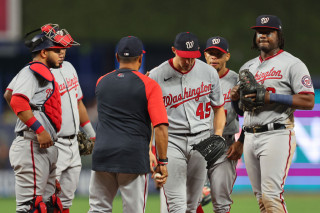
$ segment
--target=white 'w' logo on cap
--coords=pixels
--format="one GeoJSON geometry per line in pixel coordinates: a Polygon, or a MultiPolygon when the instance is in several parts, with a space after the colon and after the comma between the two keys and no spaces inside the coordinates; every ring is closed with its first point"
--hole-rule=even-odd
{"type": "Polygon", "coordinates": [[[261,19],[261,24],[265,24],[268,23],[269,19],[269,17],[264,17],[262,18],[261,19]]]}
{"type": "Polygon", "coordinates": [[[189,49],[193,48],[194,44],[194,41],[190,41],[186,42],[186,46],[188,50],[189,49]]]}
{"type": "Polygon", "coordinates": [[[216,39],[212,39],[212,43],[213,45],[218,44],[220,43],[220,39],[218,38],[214,38],[216,39]]]}

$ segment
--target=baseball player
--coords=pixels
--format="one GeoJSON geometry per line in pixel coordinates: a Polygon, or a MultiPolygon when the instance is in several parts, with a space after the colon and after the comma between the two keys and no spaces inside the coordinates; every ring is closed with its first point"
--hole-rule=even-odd
{"type": "MultiPolygon", "coordinates": [[[[49,68],[58,68],[62,62],[64,55],[62,49],[68,48],[75,44],[71,36],[64,30],[58,30],[58,25],[52,24],[48,24],[38,29],[41,33],[33,37],[33,39],[25,42],[32,52],[33,61],[26,65],[15,77],[9,90],[12,94],[12,99],[10,93],[5,94],[6,101],[10,101],[10,105],[13,111],[17,114],[18,118],[15,129],[16,137],[11,146],[9,156],[11,165],[15,173],[16,183],[15,189],[16,195],[16,211],[20,213],[25,212],[62,212],[62,205],[60,199],[55,195],[56,165],[58,154],[57,147],[52,146],[57,139],[57,133],[61,128],[61,124],[62,120],[61,115],[61,99],[57,83],[49,68]]],[[[33,31],[25,36],[27,36],[37,31],[33,31]]]]}
{"type": "MultiPolygon", "coordinates": [[[[285,182],[296,146],[296,140],[294,130],[294,118],[293,114],[296,109],[300,109],[311,110],[314,105],[314,91],[310,75],[306,66],[302,61],[284,50],[284,40],[281,21],[278,17],[271,15],[262,15],[257,17],[256,21],[256,25],[251,28],[255,30],[253,41],[253,48],[260,51],[260,55],[244,64],[240,70],[247,69],[253,74],[257,82],[263,85],[267,91],[264,96],[264,105],[261,109],[244,112],[244,128],[245,132],[244,151],[244,159],[248,175],[255,195],[259,204],[260,212],[287,212],[283,195],[285,182]]],[[[232,93],[232,100],[239,100],[239,87],[236,86],[237,93],[232,93]]],[[[244,96],[247,98],[255,98],[257,94],[251,94],[244,96]]]]}
{"type": "Polygon", "coordinates": [[[59,90],[61,95],[62,121],[62,125],[61,129],[58,133],[58,140],[54,145],[58,147],[59,155],[56,173],[61,186],[61,194],[59,194],[63,207],[63,213],[68,213],[71,206],[78,183],[81,169],[81,160],[78,147],[77,134],[79,130],[79,124],[90,139],[95,139],[95,132],[90,121],[85,107],[82,101],[83,96],[76,71],[70,62],[64,61],[60,67],[52,70],[52,72],[59,86],[59,90]]]}
{"type": "Polygon", "coordinates": [[[150,171],[150,156],[149,156],[151,133],[151,122],[155,132],[154,132],[158,156],[158,165],[153,174],[159,173],[156,179],[160,184],[164,184],[168,175],[167,168],[168,160],[167,155],[168,133],[168,121],[165,107],[162,98],[161,88],[155,81],[138,72],[142,62],[143,52],[143,44],[139,38],[132,36],[122,38],[119,42],[116,57],[120,65],[118,69],[103,76],[98,79],[96,87],[96,91],[98,114],[97,136],[92,156],[92,170],[89,189],[90,195],[89,201],[90,207],[89,213],[104,212],[112,212],[112,206],[113,200],[119,188],[121,193],[123,204],[123,212],[128,213],[145,212],[146,201],[148,192],[148,174],[150,171]]]}
{"type": "Polygon", "coordinates": [[[177,35],[172,50],[175,55],[175,57],[163,63],[151,71],[149,77],[158,82],[162,90],[164,103],[167,110],[169,125],[168,132],[169,132],[168,155],[170,162],[168,165],[168,170],[169,174],[167,182],[163,187],[167,203],[167,208],[169,212],[196,212],[201,195],[202,190],[206,177],[206,162],[199,152],[192,150],[191,145],[197,143],[210,136],[212,108],[215,116],[214,120],[215,134],[222,136],[225,123],[224,102],[222,91],[220,85],[219,77],[215,69],[207,64],[197,59],[201,56],[197,37],[193,34],[188,32],[182,32],[177,35]]]}
{"type": "MultiPolygon", "coordinates": [[[[85,107],[82,101],[83,95],[80,87],[77,73],[71,63],[64,61],[59,68],[51,69],[52,74],[54,75],[55,79],[58,84],[61,97],[62,119],[61,129],[58,133],[58,139],[55,144],[58,149],[59,156],[56,164],[57,168],[56,170],[57,180],[59,181],[61,189],[59,196],[63,206],[63,213],[68,213],[72,203],[79,179],[81,168],[81,159],[79,153],[77,138],[77,134],[79,130],[79,124],[81,121],[81,127],[90,138],[95,139],[95,133],[90,121],[85,107]]],[[[6,96],[10,101],[11,97],[12,89],[14,86],[16,79],[14,78],[7,88],[7,94],[6,96]]],[[[62,59],[64,60],[66,52],[66,49],[61,49],[60,51],[63,56],[62,59]]]]}
{"type": "MultiPolygon", "coordinates": [[[[219,76],[225,103],[224,108],[226,116],[226,124],[223,132],[223,136],[225,139],[228,146],[226,150],[226,154],[222,155],[210,169],[208,169],[208,176],[210,183],[211,196],[214,212],[224,213],[229,212],[232,202],[231,195],[234,183],[236,179],[236,168],[237,160],[242,156],[243,143],[239,141],[235,142],[235,134],[239,132],[239,122],[237,113],[233,109],[231,105],[230,94],[232,88],[237,84],[238,74],[226,67],[226,63],[230,58],[229,45],[226,39],[219,36],[208,38],[206,45],[206,49],[204,51],[206,62],[217,70],[219,76]]],[[[199,206],[197,212],[197,213],[201,212],[201,206],[199,206]]]]}

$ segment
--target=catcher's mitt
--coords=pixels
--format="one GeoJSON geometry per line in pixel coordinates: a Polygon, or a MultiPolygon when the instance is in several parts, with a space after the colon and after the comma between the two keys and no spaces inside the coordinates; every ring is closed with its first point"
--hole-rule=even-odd
{"type": "Polygon", "coordinates": [[[80,155],[90,155],[92,152],[94,146],[94,142],[90,139],[87,136],[84,132],[80,131],[79,132],[77,136],[77,137],[79,148],[80,155]]]}
{"type": "Polygon", "coordinates": [[[192,147],[193,147],[192,150],[196,150],[200,152],[200,154],[204,157],[207,162],[207,169],[209,169],[225,152],[225,150],[227,146],[225,140],[221,136],[217,135],[213,135],[203,140],[197,144],[193,144],[192,147]]]}
{"type": "Polygon", "coordinates": [[[263,85],[259,84],[256,80],[252,73],[247,69],[246,69],[239,71],[239,75],[240,85],[239,87],[240,91],[240,98],[243,108],[244,111],[252,111],[257,109],[262,108],[265,102],[264,102],[266,90],[263,85]],[[244,96],[249,94],[256,94],[256,98],[247,98],[244,96]]]}

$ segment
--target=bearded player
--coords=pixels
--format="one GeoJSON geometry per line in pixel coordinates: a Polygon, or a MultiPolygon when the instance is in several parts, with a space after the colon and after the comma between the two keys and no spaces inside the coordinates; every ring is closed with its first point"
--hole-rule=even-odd
{"type": "MultiPolygon", "coordinates": [[[[287,210],[283,195],[285,182],[296,146],[296,141],[294,129],[294,109],[312,110],[314,106],[314,90],[309,72],[305,64],[299,59],[284,50],[284,39],[282,25],[280,20],[277,16],[271,15],[262,15],[257,17],[256,21],[256,25],[250,28],[255,30],[253,37],[253,49],[259,50],[259,56],[249,61],[242,66],[240,71],[248,69],[253,75],[258,83],[264,86],[267,92],[260,94],[248,94],[240,98],[243,105],[250,97],[254,103],[258,100],[262,100],[263,104],[260,109],[245,110],[244,115],[244,128],[245,134],[244,149],[244,158],[247,172],[255,195],[259,204],[260,212],[287,212],[287,210]]],[[[239,101],[239,86],[234,87],[238,92],[232,94],[232,100],[239,101]]],[[[236,104],[233,106],[240,106],[236,104]]]]}

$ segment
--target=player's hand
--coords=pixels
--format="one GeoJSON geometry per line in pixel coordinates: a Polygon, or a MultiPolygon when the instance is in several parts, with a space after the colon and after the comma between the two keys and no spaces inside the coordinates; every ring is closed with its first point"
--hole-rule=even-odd
{"type": "Polygon", "coordinates": [[[158,165],[154,171],[152,175],[152,179],[153,177],[155,181],[158,188],[164,187],[162,186],[166,183],[168,175],[167,166],[165,165],[158,165]],[[156,173],[160,173],[161,175],[160,177],[154,178],[154,176],[156,173]]]}
{"type": "Polygon", "coordinates": [[[229,147],[229,148],[227,152],[227,158],[229,158],[231,160],[237,160],[241,158],[243,151],[243,143],[242,143],[238,141],[234,143],[229,147]]]}
{"type": "Polygon", "coordinates": [[[233,101],[238,101],[240,98],[240,94],[239,85],[235,85],[237,86],[234,86],[231,90],[230,94],[232,102],[233,101]]]}
{"type": "Polygon", "coordinates": [[[50,148],[48,147],[53,146],[53,142],[49,133],[45,130],[44,130],[39,134],[37,134],[37,139],[40,145],[40,148],[50,148]]]}
{"type": "Polygon", "coordinates": [[[151,173],[154,173],[154,167],[158,166],[157,165],[157,160],[155,156],[150,149],[149,153],[150,163],[150,167],[151,173]]]}
{"type": "Polygon", "coordinates": [[[144,74],[147,76],[151,75],[150,74],[150,71],[148,71],[144,74]]]}

